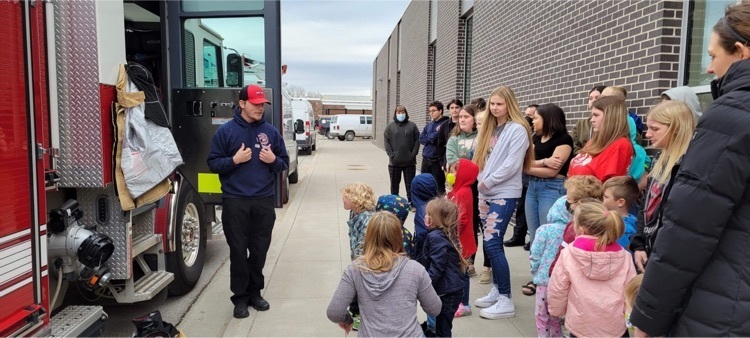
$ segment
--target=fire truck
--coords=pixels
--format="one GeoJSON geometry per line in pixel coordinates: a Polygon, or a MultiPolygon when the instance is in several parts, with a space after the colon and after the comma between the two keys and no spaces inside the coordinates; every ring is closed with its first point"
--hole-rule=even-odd
{"type": "Polygon", "coordinates": [[[280,208],[288,197],[288,183],[296,180],[296,147],[291,126],[291,113],[282,102],[289,100],[281,91],[280,4],[274,0],[168,0],[0,0],[0,43],[0,213],[0,336],[91,336],[101,332],[106,315],[98,300],[122,303],[142,302],[167,293],[178,296],[191,290],[200,277],[205,257],[206,241],[219,223],[217,207],[222,202],[219,178],[208,169],[206,162],[211,139],[218,126],[232,119],[240,88],[247,83],[260,83],[270,100],[264,118],[288,137],[292,170],[276,177],[276,205],[280,208]],[[124,64],[147,68],[168,121],[169,130],[183,163],[164,178],[165,193],[153,201],[133,199],[133,205],[124,206],[118,184],[118,155],[122,131],[118,126],[118,79],[124,64]],[[67,292],[80,292],[84,298],[92,300],[91,305],[61,306],[67,292]],[[245,78],[252,67],[252,79],[245,78]]]}

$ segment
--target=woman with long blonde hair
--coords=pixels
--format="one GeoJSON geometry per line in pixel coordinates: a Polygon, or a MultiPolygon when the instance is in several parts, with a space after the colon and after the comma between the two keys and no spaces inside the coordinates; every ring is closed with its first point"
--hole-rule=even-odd
{"type": "Polygon", "coordinates": [[[483,309],[480,313],[481,317],[492,319],[506,318],[515,316],[515,308],[511,298],[510,273],[508,264],[504,251],[503,240],[506,229],[522,193],[522,172],[529,169],[533,161],[533,153],[531,147],[531,134],[529,125],[521,112],[513,91],[508,86],[501,86],[493,91],[489,98],[488,113],[480,131],[473,161],[479,166],[480,172],[478,179],[479,203],[480,217],[485,225],[484,236],[484,246],[491,263],[494,286],[489,294],[476,300],[474,305],[483,309]]]}
{"type": "Polygon", "coordinates": [[[417,299],[425,312],[435,316],[440,313],[442,304],[432,285],[430,277],[422,265],[406,257],[402,241],[403,237],[400,220],[389,211],[374,212],[366,231],[363,255],[354,260],[346,269],[327,309],[327,317],[348,333],[352,330],[353,319],[347,308],[356,298],[363,318],[357,335],[366,337],[389,336],[422,337],[423,333],[417,319],[417,299]]]}
{"type": "Polygon", "coordinates": [[[587,144],[580,150],[578,155],[571,160],[568,172],[568,177],[583,175],[591,175],[603,182],[614,176],[626,176],[634,154],[634,149],[629,137],[630,133],[628,122],[628,112],[622,99],[611,96],[604,96],[593,102],[592,109],[591,124],[593,135],[587,144]]]}
{"type": "Polygon", "coordinates": [[[681,159],[686,152],[694,131],[696,122],[691,110],[685,103],[678,101],[665,101],[651,108],[647,115],[647,128],[646,138],[650,140],[653,148],[661,151],[651,169],[649,176],[649,183],[646,195],[644,213],[644,223],[639,224],[636,234],[631,243],[631,248],[634,252],[636,266],[640,271],[644,271],[645,264],[650,254],[658,232],[662,225],[661,218],[662,203],[669,193],[672,184],[672,180],[680,166],[681,159]]]}

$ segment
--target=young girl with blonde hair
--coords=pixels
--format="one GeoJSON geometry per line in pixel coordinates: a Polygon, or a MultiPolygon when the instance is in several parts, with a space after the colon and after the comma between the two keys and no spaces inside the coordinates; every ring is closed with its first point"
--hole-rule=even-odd
{"type": "Polygon", "coordinates": [[[425,267],[432,281],[432,285],[442,301],[442,309],[435,319],[435,332],[437,337],[451,337],[452,321],[462,299],[466,282],[465,278],[467,263],[462,256],[462,249],[458,238],[459,208],[454,202],[444,198],[437,198],[430,201],[426,207],[425,224],[428,228],[428,232],[419,262],[425,267]]]}
{"type": "Polygon", "coordinates": [[[627,175],[634,153],[634,149],[630,139],[630,129],[628,123],[628,112],[622,100],[613,96],[604,96],[593,102],[591,124],[593,135],[586,145],[580,150],[578,155],[571,160],[568,172],[568,177],[580,175],[593,175],[603,183],[611,177],[627,175]]]}
{"type": "Polygon", "coordinates": [[[531,134],[529,125],[521,112],[513,91],[508,86],[501,86],[492,92],[489,99],[489,111],[480,131],[473,161],[478,165],[480,172],[478,179],[479,203],[480,217],[485,225],[484,236],[484,246],[491,263],[494,285],[489,294],[476,300],[474,305],[483,309],[480,313],[481,317],[492,319],[506,318],[515,316],[515,308],[511,298],[510,275],[508,263],[504,253],[503,238],[508,225],[522,192],[522,172],[529,169],[533,161],[533,153],[531,147],[531,134]]]}
{"type": "Polygon", "coordinates": [[[662,225],[661,219],[662,207],[670,192],[673,179],[679,168],[682,157],[686,152],[694,131],[696,122],[691,110],[685,103],[678,101],[665,101],[651,108],[647,115],[647,129],[646,138],[650,140],[653,148],[661,150],[649,174],[649,182],[646,193],[643,223],[638,224],[636,234],[631,242],[631,248],[634,253],[636,265],[639,271],[645,271],[645,266],[656,239],[658,231],[662,225]]]}
{"type": "Polygon", "coordinates": [[[405,255],[402,241],[403,237],[400,220],[390,212],[380,211],[373,215],[367,228],[363,255],[359,257],[346,268],[327,310],[328,319],[339,325],[348,335],[355,320],[346,309],[351,302],[358,301],[364,319],[359,328],[359,335],[368,337],[389,336],[419,337],[424,336],[417,319],[417,299],[427,314],[436,315],[440,312],[441,302],[433,287],[429,276],[423,267],[418,263],[409,259],[405,255]]]}
{"type": "Polygon", "coordinates": [[[565,316],[565,325],[572,336],[587,337],[620,337],[626,334],[627,328],[623,320],[625,313],[625,303],[623,297],[625,286],[636,274],[631,255],[616,242],[624,232],[622,217],[615,211],[610,211],[600,202],[584,202],[575,209],[574,219],[577,236],[574,242],[562,251],[550,279],[548,291],[548,308],[551,315],[557,317],[565,316]]]}

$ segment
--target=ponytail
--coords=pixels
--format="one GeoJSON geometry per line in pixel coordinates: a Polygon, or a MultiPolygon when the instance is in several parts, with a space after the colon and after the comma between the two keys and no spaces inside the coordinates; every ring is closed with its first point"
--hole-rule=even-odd
{"type": "Polygon", "coordinates": [[[621,217],[618,212],[609,210],[600,202],[585,202],[576,208],[574,217],[576,225],[587,232],[587,234],[597,238],[595,247],[597,251],[602,250],[608,245],[617,241],[624,233],[624,224],[621,217]]]}

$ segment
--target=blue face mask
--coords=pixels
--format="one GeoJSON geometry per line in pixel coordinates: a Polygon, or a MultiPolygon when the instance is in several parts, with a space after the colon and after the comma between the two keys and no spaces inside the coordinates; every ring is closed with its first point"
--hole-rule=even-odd
{"type": "Polygon", "coordinates": [[[405,120],[406,116],[405,114],[396,114],[396,117],[397,121],[402,122],[405,120]]]}

